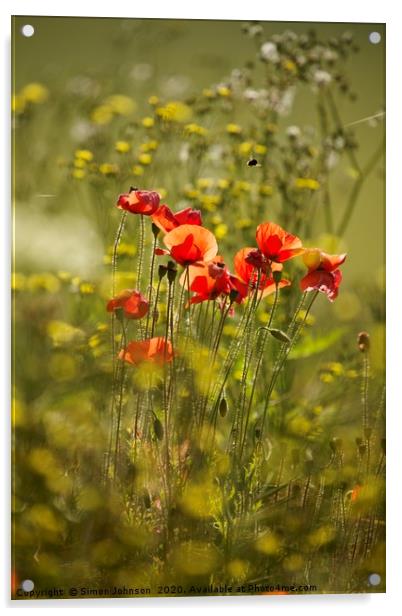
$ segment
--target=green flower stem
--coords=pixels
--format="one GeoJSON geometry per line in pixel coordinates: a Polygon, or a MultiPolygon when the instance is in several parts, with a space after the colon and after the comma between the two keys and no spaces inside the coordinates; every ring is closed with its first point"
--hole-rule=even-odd
{"type": "Polygon", "coordinates": [[[261,348],[254,374],[252,388],[249,399],[246,416],[246,420],[244,430],[242,430],[241,445],[239,455],[239,462],[241,461],[247,436],[247,432],[251,410],[257,383],[258,376],[264,355],[265,346],[269,330],[272,325],[278,302],[279,294],[279,285],[276,285],[274,302],[272,308],[269,321],[267,327],[261,328],[263,330],[263,334],[261,344],[261,348]]]}
{"type": "MultiPolygon", "coordinates": [[[[284,343],[279,353],[277,362],[275,364],[271,380],[269,385],[263,412],[260,434],[258,441],[259,445],[261,445],[265,426],[267,413],[271,396],[278,377],[290,352],[297,340],[307,320],[307,318],[315,300],[317,298],[319,291],[315,291],[311,300],[308,306],[303,320],[294,333],[290,344],[284,343]]],[[[296,312],[292,319],[290,327],[293,329],[293,325],[296,321],[300,308],[298,307],[296,312]]]]}
{"type": "Polygon", "coordinates": [[[150,268],[150,280],[148,296],[149,307],[147,315],[145,333],[145,337],[148,337],[150,317],[151,312],[152,308],[153,283],[155,261],[155,251],[157,243],[157,237],[154,238],[152,249],[151,261],[150,268]]]}

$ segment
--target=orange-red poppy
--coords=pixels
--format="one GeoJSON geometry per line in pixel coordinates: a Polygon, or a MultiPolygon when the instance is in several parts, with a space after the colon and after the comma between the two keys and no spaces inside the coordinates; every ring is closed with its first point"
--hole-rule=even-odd
{"type": "Polygon", "coordinates": [[[152,215],[152,220],[160,229],[166,233],[177,227],[185,224],[196,225],[202,225],[201,211],[190,208],[186,208],[175,213],[165,204],[159,206],[157,210],[152,215]]]}
{"type": "Polygon", "coordinates": [[[117,203],[117,207],[134,214],[152,215],[157,209],[160,203],[160,195],[154,191],[145,191],[132,189],[127,193],[121,194],[118,199],[117,203]]]}
{"type": "MultiPolygon", "coordinates": [[[[254,289],[258,286],[258,290],[262,291],[262,298],[274,292],[276,288],[276,284],[272,276],[272,271],[281,271],[283,267],[280,263],[271,262],[268,271],[265,258],[259,251],[251,247],[246,247],[238,251],[235,256],[234,261],[235,272],[240,280],[245,283],[248,289],[254,289]]],[[[282,278],[278,284],[279,289],[291,285],[290,281],[282,278]]]]}
{"type": "Polygon", "coordinates": [[[308,273],[304,276],[300,282],[300,286],[303,291],[311,291],[315,290],[326,294],[330,301],[334,301],[338,294],[340,284],[342,280],[342,274],[338,267],[343,264],[346,258],[347,254],[335,255],[330,255],[318,249],[307,249],[303,255],[303,259],[308,268],[308,273]]]}
{"type": "Polygon", "coordinates": [[[216,256],[218,249],[217,243],[213,234],[205,228],[197,225],[184,224],[172,230],[164,236],[163,241],[168,250],[156,249],[155,254],[169,254],[178,263],[185,267],[201,261],[207,262],[212,260],[216,256]]]}
{"type": "Polygon", "coordinates": [[[149,302],[140,292],[132,289],[126,289],[121,292],[115,297],[108,302],[106,307],[108,312],[112,312],[118,309],[122,309],[125,317],[129,319],[140,319],[146,315],[149,309],[149,302]]]}
{"type": "Polygon", "coordinates": [[[199,303],[204,301],[220,299],[229,296],[231,292],[236,291],[235,300],[239,304],[247,294],[247,286],[229,272],[221,256],[217,256],[210,263],[200,263],[190,266],[188,271],[189,280],[184,272],[180,280],[182,285],[190,284],[190,290],[196,294],[191,297],[190,303],[199,303]]]}
{"type": "Polygon", "coordinates": [[[296,236],[289,233],[277,224],[270,222],[266,222],[259,225],[256,232],[256,239],[258,247],[263,255],[271,262],[276,262],[280,263],[303,253],[304,251],[301,240],[296,236]]]}
{"type": "Polygon", "coordinates": [[[137,365],[143,362],[152,362],[160,365],[166,362],[171,362],[173,358],[173,348],[171,342],[163,337],[156,337],[140,341],[133,341],[128,344],[126,348],[122,349],[118,358],[132,364],[137,365]]]}

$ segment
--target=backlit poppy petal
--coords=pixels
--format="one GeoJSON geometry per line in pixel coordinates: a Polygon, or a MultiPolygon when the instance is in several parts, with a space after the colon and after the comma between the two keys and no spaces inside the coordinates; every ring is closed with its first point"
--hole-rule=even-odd
{"type": "Polygon", "coordinates": [[[173,357],[173,348],[171,342],[162,337],[155,337],[153,338],[141,341],[131,341],[119,354],[119,359],[123,360],[129,363],[136,365],[146,361],[161,364],[172,361],[173,357]]]}
{"type": "Polygon", "coordinates": [[[190,265],[198,261],[210,261],[216,256],[218,249],[217,243],[213,234],[205,228],[200,226],[186,224],[175,228],[164,236],[163,240],[171,255],[178,262],[185,266],[190,265]]]}
{"type": "Polygon", "coordinates": [[[298,237],[287,232],[281,227],[275,223],[269,222],[265,222],[257,227],[256,237],[257,245],[266,258],[271,261],[282,262],[301,254],[304,252],[301,241],[298,237]]]}
{"type": "Polygon", "coordinates": [[[154,191],[131,190],[130,192],[120,195],[117,202],[117,207],[126,211],[136,214],[151,215],[156,211],[159,206],[160,200],[160,195],[154,191]]]}

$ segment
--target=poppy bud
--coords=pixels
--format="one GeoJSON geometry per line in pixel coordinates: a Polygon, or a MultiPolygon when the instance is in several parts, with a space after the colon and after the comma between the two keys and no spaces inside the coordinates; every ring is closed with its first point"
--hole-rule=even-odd
{"type": "Polygon", "coordinates": [[[162,440],[164,436],[164,431],[163,426],[161,422],[158,418],[155,418],[154,423],[153,425],[155,434],[158,440],[162,440]]]}
{"type": "Polygon", "coordinates": [[[152,233],[155,239],[157,238],[160,232],[160,230],[158,226],[153,223],[152,224],[151,229],[152,227],[152,233]]]}
{"type": "Polygon", "coordinates": [[[359,333],[357,339],[358,347],[361,352],[367,352],[370,348],[370,337],[368,333],[369,332],[364,331],[359,333]]]}
{"type": "Polygon", "coordinates": [[[231,304],[232,303],[236,300],[239,295],[239,294],[238,290],[234,289],[231,289],[229,296],[230,300],[231,304]]]}
{"type": "Polygon", "coordinates": [[[162,280],[166,274],[168,270],[168,268],[164,265],[159,265],[158,272],[159,280],[162,280]]]}
{"type": "Polygon", "coordinates": [[[281,330],[272,328],[268,330],[271,335],[278,340],[284,343],[289,344],[291,343],[291,340],[287,334],[281,330]]]}
{"type": "Polygon", "coordinates": [[[119,322],[123,323],[124,319],[124,311],[122,307],[117,307],[114,311],[116,318],[119,322]]]}
{"type": "Polygon", "coordinates": [[[272,274],[275,284],[278,285],[282,278],[282,272],[277,270],[274,270],[272,274]]]}
{"type": "Polygon", "coordinates": [[[219,412],[221,416],[221,417],[225,417],[227,413],[228,407],[226,399],[224,397],[220,400],[219,407],[219,412]]]}
{"type": "Polygon", "coordinates": [[[261,435],[261,431],[260,428],[256,427],[255,430],[255,438],[258,439],[259,439],[261,435]]]}
{"type": "Polygon", "coordinates": [[[169,283],[173,283],[177,275],[177,269],[173,261],[169,261],[168,264],[167,271],[168,279],[169,283]]]}

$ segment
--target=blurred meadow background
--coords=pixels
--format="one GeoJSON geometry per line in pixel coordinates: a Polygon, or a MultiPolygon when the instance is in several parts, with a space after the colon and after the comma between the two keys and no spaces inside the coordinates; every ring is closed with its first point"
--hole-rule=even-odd
{"type": "MultiPolygon", "coordinates": [[[[13,191],[14,195],[13,336],[14,372],[13,593],[24,579],[34,579],[36,587],[152,587],[152,594],[187,594],[191,585],[244,584],[261,593],[267,586],[316,585],[316,592],[384,592],[384,291],[385,194],[384,190],[385,28],[382,24],[331,24],[29,17],[13,17],[13,191]],[[125,391],[120,464],[111,481],[104,467],[109,435],[109,408],[113,385],[110,318],[104,307],[111,297],[113,248],[121,214],[115,206],[119,194],[133,186],[156,191],[173,210],[191,207],[201,210],[204,226],[213,232],[230,268],[237,250],[254,244],[256,225],[271,220],[303,238],[304,245],[347,256],[339,296],[333,304],[320,295],[310,314],[300,313],[306,324],[290,352],[284,373],[273,391],[272,429],[261,453],[253,444],[268,382],[261,385],[251,412],[244,467],[236,470],[228,440],[233,433],[232,415],[240,395],[249,395],[250,382],[243,383],[241,357],[233,364],[213,452],[183,435],[174,489],[168,504],[155,474],[159,446],[166,437],[153,423],[148,436],[148,446],[137,460],[130,420],[133,398],[146,406],[142,372],[134,370],[125,391]],[[25,23],[34,25],[35,35],[27,39],[20,32],[25,23]],[[359,347],[356,340],[360,331],[368,332],[370,342],[359,347]],[[370,574],[379,573],[381,584],[369,586],[370,574]],[[380,32],[380,44],[371,44],[369,34],[380,32]]],[[[129,215],[117,252],[116,290],[137,287],[138,217],[129,215]]],[[[298,279],[305,266],[295,258],[285,270],[296,281],[279,302],[276,327],[285,330],[298,301],[298,279]]],[[[222,362],[235,334],[241,307],[222,331],[222,362]]],[[[273,300],[270,296],[255,315],[259,326],[267,325],[273,300]]],[[[187,390],[182,393],[179,422],[184,425],[187,390]]],[[[151,257],[152,235],[147,226],[146,259],[151,257]]],[[[275,347],[268,351],[267,375],[275,357],[275,347]]],[[[206,333],[198,330],[197,350],[206,333]]]]}

